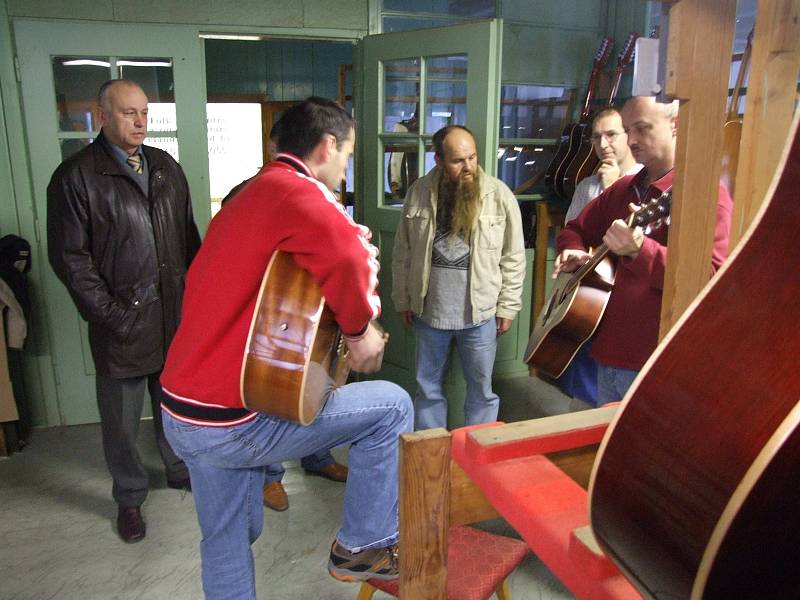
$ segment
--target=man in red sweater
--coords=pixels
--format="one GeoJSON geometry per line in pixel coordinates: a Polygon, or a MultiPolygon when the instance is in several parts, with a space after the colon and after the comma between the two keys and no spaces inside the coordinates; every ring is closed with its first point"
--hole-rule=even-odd
{"type": "MultiPolygon", "coordinates": [[[[625,222],[632,210],[671,189],[675,156],[678,113],[678,103],[666,104],[657,102],[651,97],[632,97],[622,109],[622,121],[633,157],[645,167],[638,173],[621,178],[586,206],[576,219],[568,222],[558,237],[554,278],[561,272],[572,272],[589,259],[588,249],[606,243],[612,255],[616,257],[616,279],[606,310],[593,338],[591,355],[598,363],[598,404],[620,400],[658,343],[658,336],[667,246],[668,219],[661,227],[629,228],[625,222]]],[[[717,201],[717,217],[711,267],[711,274],[719,267],[727,255],[732,208],[732,202],[726,188],[720,183],[717,201]]]]}
{"type": "Polygon", "coordinates": [[[386,340],[372,322],[380,315],[380,300],[376,292],[378,268],[377,249],[370,244],[370,230],[353,222],[331,192],[342,178],[354,141],[354,123],[349,114],[333,101],[312,97],[283,114],[277,145],[279,153],[214,219],[188,274],[181,323],[170,349],[161,380],[166,396],[161,406],[168,438],[188,466],[192,479],[195,505],[202,533],[201,552],[203,586],[207,598],[255,598],[255,580],[251,544],[259,537],[264,522],[261,498],[265,465],[348,444],[350,471],[346,486],[342,524],[330,551],[329,572],[340,580],[397,578],[398,496],[398,435],[413,428],[413,411],[408,393],[390,382],[378,381],[350,384],[332,391],[321,413],[306,427],[244,408],[240,394],[241,364],[262,278],[270,257],[278,250],[292,254],[295,262],[314,277],[345,338],[353,370],[367,373],[379,370],[386,340]]]}

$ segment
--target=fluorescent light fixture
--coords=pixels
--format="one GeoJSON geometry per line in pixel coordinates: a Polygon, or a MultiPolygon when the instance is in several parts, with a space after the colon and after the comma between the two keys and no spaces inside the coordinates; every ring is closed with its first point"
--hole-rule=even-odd
{"type": "Polygon", "coordinates": [[[260,37],[262,36],[254,35],[228,34],[200,34],[200,37],[206,39],[236,40],[254,41],[258,41],[264,38],[260,37]]]}
{"type": "Polygon", "coordinates": [[[523,148],[522,146],[514,146],[513,149],[517,152],[522,152],[523,148]]]}
{"type": "Polygon", "coordinates": [[[535,147],[534,150],[534,152],[540,152],[544,151],[544,148],[542,147],[535,147]]]}
{"type": "Polygon", "coordinates": [[[530,166],[534,164],[535,164],[536,161],[534,160],[530,161],[528,161],[524,163],[524,166],[530,166]]]}
{"type": "Polygon", "coordinates": [[[506,151],[505,148],[500,148],[498,149],[497,158],[499,159],[503,157],[506,151]]]}
{"type": "Polygon", "coordinates": [[[116,64],[119,66],[129,66],[152,67],[172,67],[172,61],[146,61],[124,60],[118,60],[116,64]]]}
{"type": "Polygon", "coordinates": [[[507,157],[505,160],[508,162],[513,162],[517,160],[519,155],[514,155],[516,156],[507,157]]]}
{"type": "Polygon", "coordinates": [[[452,113],[448,111],[433,111],[432,114],[433,117],[437,117],[450,118],[452,115],[452,113]]]}
{"type": "Polygon", "coordinates": [[[66,61],[62,63],[65,66],[93,66],[110,67],[110,63],[106,61],[93,60],[89,59],[78,59],[74,60],[66,61]]]}

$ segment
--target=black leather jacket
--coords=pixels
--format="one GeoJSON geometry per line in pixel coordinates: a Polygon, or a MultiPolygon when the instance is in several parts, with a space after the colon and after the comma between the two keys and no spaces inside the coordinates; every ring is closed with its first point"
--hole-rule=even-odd
{"type": "Polygon", "coordinates": [[[126,378],[156,373],[162,368],[167,350],[179,322],[186,272],[201,243],[193,217],[188,185],[181,168],[167,153],[149,146],[142,146],[149,172],[149,194],[147,198],[128,170],[116,160],[102,131],[95,142],[63,162],[54,172],[47,190],[48,210],[47,218],[48,254],[52,268],[67,288],[81,315],[88,322],[90,343],[97,373],[111,378],[126,378]]]}

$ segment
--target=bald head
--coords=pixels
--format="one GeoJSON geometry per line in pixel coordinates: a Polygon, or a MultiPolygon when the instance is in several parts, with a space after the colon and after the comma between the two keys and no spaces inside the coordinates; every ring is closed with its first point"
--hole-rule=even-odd
{"type": "Polygon", "coordinates": [[[474,180],[478,168],[476,144],[472,134],[467,128],[460,126],[449,126],[439,130],[434,134],[432,142],[435,155],[436,164],[441,168],[448,179],[453,182],[463,179],[474,180]]]}
{"type": "Polygon", "coordinates": [[[622,110],[622,123],[628,138],[628,144],[635,159],[646,167],[651,178],[659,178],[674,167],[678,116],[678,102],[667,104],[658,102],[651,96],[637,96],[628,100],[622,110]]]}
{"type": "Polygon", "coordinates": [[[104,84],[98,92],[98,116],[105,137],[111,142],[129,154],[133,154],[146,138],[147,130],[148,99],[141,87],[132,81],[122,80],[112,80],[104,84]]]}

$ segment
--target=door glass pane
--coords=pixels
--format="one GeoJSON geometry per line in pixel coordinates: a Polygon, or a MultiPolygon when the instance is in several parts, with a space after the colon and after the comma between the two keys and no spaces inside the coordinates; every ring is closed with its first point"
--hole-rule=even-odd
{"type": "Polygon", "coordinates": [[[413,58],[400,60],[387,61],[383,62],[384,72],[384,115],[383,130],[387,132],[397,132],[406,133],[411,130],[407,124],[400,128],[396,128],[399,122],[412,120],[416,115],[419,99],[420,59],[413,58]]]}
{"type": "Polygon", "coordinates": [[[498,152],[497,176],[517,194],[530,194],[546,170],[555,152],[555,146],[536,144],[509,145],[501,142],[498,152]]]}
{"type": "Polygon", "coordinates": [[[397,142],[387,142],[384,147],[384,171],[385,175],[384,192],[384,204],[389,206],[402,205],[409,186],[418,178],[418,167],[419,155],[417,143],[399,141],[397,142]]]}
{"type": "Polygon", "coordinates": [[[466,125],[467,68],[468,63],[466,54],[441,57],[431,57],[426,60],[426,106],[425,133],[432,134],[442,127],[455,124],[466,125]]]}
{"type": "Polygon", "coordinates": [[[95,109],[97,92],[102,84],[111,78],[110,64],[108,57],[92,57],[56,56],[52,59],[53,76],[56,98],[59,132],[90,132],[98,130],[100,126],[96,121],[95,109]]]}
{"type": "Polygon", "coordinates": [[[150,103],[175,103],[172,64],[172,59],[165,58],[121,57],[116,62],[120,78],[132,80],[141,86],[147,96],[150,103]]]}

